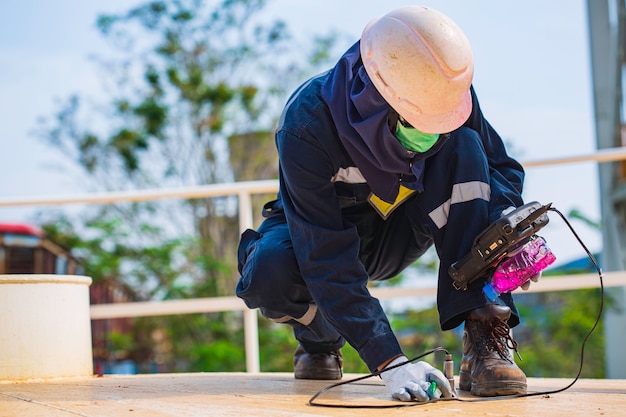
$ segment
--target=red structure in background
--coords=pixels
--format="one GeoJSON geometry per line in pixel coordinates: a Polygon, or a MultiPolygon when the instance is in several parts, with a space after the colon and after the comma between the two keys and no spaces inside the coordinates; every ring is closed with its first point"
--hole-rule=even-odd
{"type": "MultiPolygon", "coordinates": [[[[71,254],[70,249],[62,248],[46,238],[45,233],[38,227],[25,223],[6,223],[0,222],[0,274],[43,274],[80,275],[84,274],[84,270],[79,261],[71,254]]],[[[118,361],[111,352],[110,334],[128,334],[132,328],[132,319],[103,319],[105,320],[91,320],[93,355],[94,353],[94,370],[97,374],[108,373],[109,363],[118,361]]],[[[115,286],[106,282],[93,282],[89,289],[90,295],[90,304],[102,304],[128,301],[127,296],[115,286]]]]}
{"type": "Polygon", "coordinates": [[[55,244],[46,238],[42,230],[29,224],[21,223],[0,223],[0,274],[60,274],[79,275],[83,273],[78,261],[66,250],[55,244]]]}

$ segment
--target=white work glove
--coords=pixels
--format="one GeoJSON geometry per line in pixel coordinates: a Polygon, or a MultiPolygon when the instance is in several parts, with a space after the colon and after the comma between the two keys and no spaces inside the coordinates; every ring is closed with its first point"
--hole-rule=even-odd
{"type": "Polygon", "coordinates": [[[531,282],[538,282],[541,276],[542,276],[542,272],[539,272],[538,274],[530,278],[530,280],[521,285],[520,288],[522,288],[522,290],[527,291],[529,288],[531,284],[531,282]]]}
{"type": "MultiPolygon", "coordinates": [[[[532,282],[538,282],[539,280],[542,275],[542,271],[538,273],[523,284],[519,287],[526,292],[529,288],[532,282]]],[[[528,243],[528,241],[521,243],[518,247],[510,252],[506,255],[507,258],[511,258],[515,256],[520,252],[524,250],[525,250],[526,243],[528,243]]],[[[536,237],[536,235],[532,235],[531,239],[535,237],[536,237]]]]}
{"type": "MultiPolygon", "coordinates": [[[[392,398],[402,401],[409,401],[414,400],[422,402],[443,397],[448,398],[452,397],[452,392],[450,384],[442,372],[424,361],[421,361],[414,364],[410,363],[387,371],[383,370],[380,375],[386,386],[391,394],[392,398]],[[431,391],[431,382],[436,382],[436,388],[434,392],[431,391]]],[[[408,361],[407,356],[400,356],[392,361],[385,369],[387,369],[395,365],[408,361]]]]}
{"type": "MultiPolygon", "coordinates": [[[[530,288],[531,282],[538,282],[541,276],[543,276],[541,270],[538,274],[530,278],[530,280],[521,285],[520,288],[525,291],[526,291],[530,288]]],[[[520,244],[519,247],[507,254],[506,257],[509,258],[513,257],[519,253],[524,248],[524,244],[520,244]]]]}

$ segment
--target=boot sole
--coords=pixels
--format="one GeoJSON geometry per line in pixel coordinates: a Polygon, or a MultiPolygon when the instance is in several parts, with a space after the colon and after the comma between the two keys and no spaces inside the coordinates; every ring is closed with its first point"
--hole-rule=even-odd
{"type": "Polygon", "coordinates": [[[488,397],[522,394],[526,394],[527,390],[527,384],[514,381],[500,381],[496,383],[486,384],[476,384],[472,383],[470,393],[475,396],[488,397]]]}
{"type": "Polygon", "coordinates": [[[323,380],[338,380],[342,378],[342,371],[334,369],[323,369],[315,368],[317,369],[295,370],[294,375],[295,379],[300,379],[323,380]]]}
{"type": "Polygon", "coordinates": [[[525,382],[515,381],[496,381],[488,383],[477,383],[471,382],[471,377],[467,377],[465,373],[460,373],[459,387],[461,390],[468,391],[474,396],[489,397],[510,395],[525,394],[527,393],[527,385],[525,382]]]}

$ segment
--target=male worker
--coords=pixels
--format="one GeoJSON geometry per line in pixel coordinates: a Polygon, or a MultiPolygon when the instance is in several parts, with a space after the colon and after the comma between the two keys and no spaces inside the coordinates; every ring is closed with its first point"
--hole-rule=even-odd
{"type": "MultiPolygon", "coordinates": [[[[448,17],[430,8],[411,6],[395,10],[368,24],[359,40],[340,59],[334,68],[305,82],[290,96],[275,132],[280,168],[280,189],[277,200],[265,204],[264,221],[257,231],[249,230],[243,233],[238,252],[241,277],[236,292],[250,308],[258,308],[267,319],[291,325],[299,344],[294,357],[295,379],[341,379],[342,371],[341,348],[347,340],[373,372],[407,361],[378,300],[368,293],[367,281],[393,278],[422,255],[434,243],[440,262],[437,299],[441,328],[446,331],[464,323],[463,356],[460,371],[460,388],[482,397],[526,392],[526,377],[514,362],[508,348],[516,343],[509,337],[509,328],[519,323],[518,314],[509,293],[493,304],[480,292],[485,280],[477,280],[466,292],[454,289],[448,267],[469,252],[474,238],[508,208],[522,205],[523,168],[507,154],[501,138],[482,115],[472,84],[473,60],[470,44],[461,29],[448,17]]],[[[380,374],[393,399],[426,401],[438,395],[427,389],[434,381],[444,397],[452,396],[451,387],[440,371],[422,360],[380,374]]]]}

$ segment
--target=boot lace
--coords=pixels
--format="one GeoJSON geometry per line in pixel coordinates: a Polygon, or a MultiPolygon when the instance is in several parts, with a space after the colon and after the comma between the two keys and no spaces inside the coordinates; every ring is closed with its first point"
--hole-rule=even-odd
{"type": "Polygon", "coordinates": [[[490,323],[483,325],[480,334],[484,336],[479,338],[479,347],[484,356],[488,355],[491,352],[495,352],[503,359],[511,363],[513,363],[509,350],[510,349],[514,350],[519,359],[522,359],[518,351],[518,343],[510,336],[510,327],[507,322],[497,317],[493,317],[490,323]]]}

